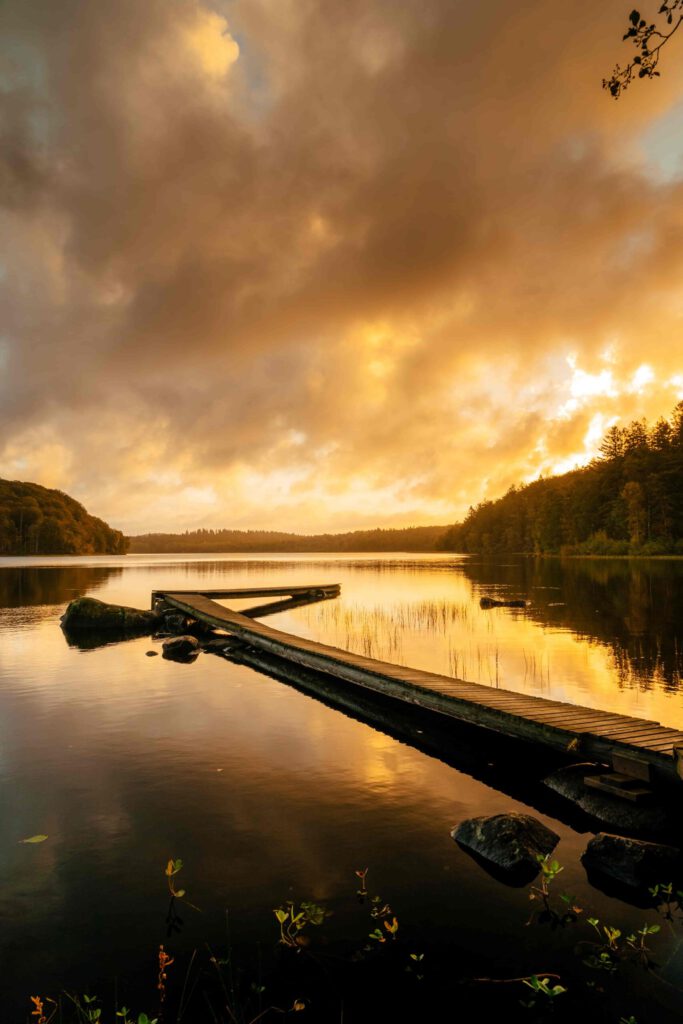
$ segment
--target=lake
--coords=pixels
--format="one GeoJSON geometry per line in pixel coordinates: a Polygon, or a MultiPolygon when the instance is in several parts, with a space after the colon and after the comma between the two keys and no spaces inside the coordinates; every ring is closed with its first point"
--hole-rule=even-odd
{"type": "MultiPolygon", "coordinates": [[[[356,896],[358,870],[368,868],[368,888],[389,902],[413,953],[427,949],[433,963],[450,962],[455,977],[511,977],[556,970],[576,987],[584,984],[575,928],[553,928],[530,918],[529,892],[497,882],[452,842],[449,830],[466,817],[512,810],[532,813],[561,835],[555,855],[563,867],[561,886],[588,912],[624,932],[663,920],[654,909],[638,908],[589,884],[579,858],[591,834],[532,801],[532,791],[505,779],[514,766],[499,763],[499,751],[478,750],[478,766],[468,771],[462,750],[436,757],[426,736],[407,743],[400,732],[225,659],[204,655],[188,666],[145,655],[161,645],[148,637],[85,650],[67,644],[58,620],[68,601],[79,595],[146,608],[153,590],[341,583],[341,597],[268,617],[270,625],[375,657],[497,686],[652,719],[682,729],[683,561],[487,559],[454,555],[323,555],[141,556],[0,560],[0,940],[5,1020],[29,1020],[29,995],[98,992],[107,1008],[115,1000],[155,1013],[157,952],[160,942],[177,958],[167,984],[181,989],[194,948],[239,959],[249,986],[267,969],[279,931],[272,910],[288,899],[321,903],[333,913],[318,931],[330,955],[340,954],[375,928],[356,896]],[[183,858],[176,884],[188,890],[177,920],[168,920],[169,898],[164,868],[170,858],[183,858]],[[528,599],[527,609],[479,608],[482,595],[528,599]],[[47,834],[43,843],[22,844],[22,838],[47,834]]],[[[674,1020],[683,1005],[674,986],[683,983],[683,963],[668,923],[651,941],[667,985],[633,970],[602,993],[607,1021],[632,1012],[639,1022],[674,1020]]],[[[325,999],[318,991],[307,1019],[336,1020],[325,999]]],[[[374,996],[348,1020],[369,1019],[378,1012],[374,996]]],[[[515,1014],[524,988],[507,996],[515,1014]]],[[[200,1020],[191,1007],[183,1020],[200,1020]]]]}

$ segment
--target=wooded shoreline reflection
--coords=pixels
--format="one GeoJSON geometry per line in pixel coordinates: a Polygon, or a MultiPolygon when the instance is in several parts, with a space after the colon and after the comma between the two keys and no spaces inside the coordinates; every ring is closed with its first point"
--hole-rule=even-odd
{"type": "Polygon", "coordinates": [[[11,608],[32,607],[46,605],[53,606],[68,602],[76,597],[95,592],[103,587],[110,578],[122,576],[123,567],[90,567],[86,566],[40,567],[29,566],[17,568],[0,568],[0,608],[11,608]]]}
{"type": "MultiPolygon", "coordinates": [[[[683,666],[683,561],[662,559],[585,559],[517,557],[472,558],[455,561],[399,563],[417,575],[438,567],[439,575],[453,573],[465,578],[472,590],[473,605],[484,595],[523,597],[531,602],[523,616],[544,629],[567,631],[583,640],[608,647],[613,657],[615,677],[620,686],[636,686],[646,692],[656,686],[673,693],[681,688],[683,666]]],[[[65,605],[74,597],[100,592],[110,581],[142,571],[144,567],[104,566],[26,567],[0,568],[0,607],[7,608],[65,605]]],[[[185,575],[188,569],[217,584],[238,571],[252,578],[275,568],[302,567],[294,557],[290,562],[253,561],[238,563],[228,561],[192,562],[163,566],[164,574],[185,575]]],[[[367,576],[385,576],[394,563],[394,559],[325,561],[324,557],[306,566],[352,569],[367,576]]],[[[392,617],[391,605],[387,604],[387,616],[392,617]]],[[[430,625],[424,624],[425,636],[430,625]]]]}
{"type": "Polygon", "coordinates": [[[530,558],[464,560],[461,570],[472,584],[476,594],[491,593],[499,589],[531,600],[526,615],[542,627],[568,630],[583,639],[607,645],[612,649],[617,677],[623,685],[635,681],[642,689],[651,689],[656,680],[668,690],[679,690],[683,668],[683,562],[673,559],[579,559],[554,557],[530,558]]]}

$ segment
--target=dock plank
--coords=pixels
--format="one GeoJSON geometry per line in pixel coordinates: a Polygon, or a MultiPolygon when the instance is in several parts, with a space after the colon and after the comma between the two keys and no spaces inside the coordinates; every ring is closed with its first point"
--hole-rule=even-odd
{"type": "Polygon", "coordinates": [[[674,750],[675,745],[683,745],[683,732],[666,727],[657,722],[472,682],[374,659],[279,630],[216,602],[238,597],[277,596],[301,597],[317,592],[321,597],[332,596],[339,592],[338,585],[210,591],[154,591],[153,600],[161,599],[189,615],[240,638],[249,645],[298,664],[404,702],[413,703],[450,717],[562,751],[580,735],[581,753],[608,762],[614,753],[630,754],[648,762],[659,776],[678,780],[674,750]]]}

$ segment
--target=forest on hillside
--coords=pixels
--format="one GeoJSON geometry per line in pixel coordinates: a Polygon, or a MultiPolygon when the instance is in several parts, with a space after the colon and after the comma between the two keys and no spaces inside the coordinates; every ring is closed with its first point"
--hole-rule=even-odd
{"type": "Polygon", "coordinates": [[[81,504],[61,491],[46,488],[34,483],[0,480],[0,555],[121,554],[126,553],[128,539],[119,531],[111,528],[106,522],[89,514],[81,504]]]}
{"type": "Polygon", "coordinates": [[[438,549],[447,530],[446,526],[428,526],[399,529],[377,529],[334,534],[304,535],[284,532],[257,530],[202,529],[176,534],[152,533],[130,537],[130,550],[135,553],[260,552],[297,552],[434,551],[438,549]]]}
{"type": "Polygon", "coordinates": [[[661,418],[651,428],[645,420],[637,420],[624,427],[611,426],[601,444],[599,457],[582,469],[512,488],[498,501],[485,501],[470,510],[464,521],[451,527],[443,538],[444,549],[463,552],[519,552],[610,555],[635,554],[648,555],[683,554],[683,402],[678,403],[670,418],[661,418]]]}

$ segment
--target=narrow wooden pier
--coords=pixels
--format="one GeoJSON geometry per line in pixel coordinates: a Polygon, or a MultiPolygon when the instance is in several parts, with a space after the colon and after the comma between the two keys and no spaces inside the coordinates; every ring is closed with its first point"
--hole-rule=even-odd
{"type": "Polygon", "coordinates": [[[677,748],[683,748],[683,733],[649,720],[532,696],[380,661],[280,631],[252,618],[257,613],[261,615],[337,595],[340,587],[327,585],[318,587],[266,588],[199,591],[154,591],[152,597],[153,606],[160,601],[208,625],[226,631],[257,650],[409,704],[504,735],[573,755],[578,760],[597,761],[641,780],[680,781],[677,748]],[[219,604],[219,600],[280,596],[290,599],[238,612],[219,604]]]}

